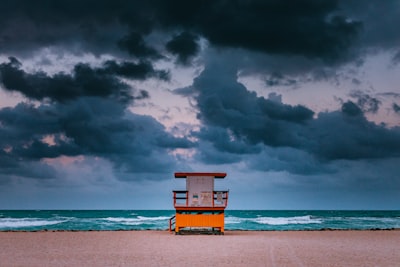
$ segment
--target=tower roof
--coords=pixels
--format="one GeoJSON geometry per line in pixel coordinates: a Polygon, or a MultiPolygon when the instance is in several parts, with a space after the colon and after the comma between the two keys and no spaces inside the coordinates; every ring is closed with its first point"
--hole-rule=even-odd
{"type": "Polygon", "coordinates": [[[175,178],[187,178],[189,176],[212,176],[216,178],[224,178],[226,177],[226,173],[217,173],[199,172],[176,172],[175,174],[175,178]]]}

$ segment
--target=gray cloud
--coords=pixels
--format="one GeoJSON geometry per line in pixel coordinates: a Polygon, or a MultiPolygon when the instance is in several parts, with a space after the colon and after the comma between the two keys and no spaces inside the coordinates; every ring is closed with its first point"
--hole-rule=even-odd
{"type": "Polygon", "coordinates": [[[285,76],[280,73],[274,72],[266,79],[266,84],[268,87],[279,86],[295,86],[297,82],[295,79],[283,77],[285,76]]]}
{"type": "MultiPolygon", "coordinates": [[[[211,63],[205,69],[195,80],[192,87],[196,93],[194,97],[196,99],[199,112],[198,117],[203,123],[205,128],[200,133],[199,138],[212,144],[214,149],[220,153],[227,153],[233,155],[258,153],[257,149],[254,149],[257,144],[296,151],[296,154],[306,154],[315,164],[337,160],[353,160],[373,158],[388,158],[400,156],[400,128],[387,128],[369,121],[365,118],[363,110],[356,104],[350,101],[343,103],[341,110],[337,111],[319,113],[316,118],[313,111],[303,106],[292,106],[279,102],[275,95],[271,95],[275,101],[259,97],[237,81],[237,75],[233,69],[219,68],[218,64],[211,63]],[[248,149],[238,149],[244,144],[249,145],[248,149]],[[216,133],[214,129],[220,129],[216,133]]],[[[299,172],[302,168],[294,167],[286,169],[299,172]]],[[[312,172],[313,166],[305,168],[312,172]]],[[[288,160],[287,164],[294,163],[294,160],[288,160]]],[[[362,102],[364,108],[369,106],[362,102]]],[[[364,99],[366,95],[361,95],[364,99]]]]}
{"type": "Polygon", "coordinates": [[[140,33],[136,32],[132,32],[118,41],[118,45],[121,49],[125,50],[130,54],[135,56],[139,58],[149,58],[158,59],[163,57],[157,52],[157,50],[147,45],[143,37],[140,33]]]}
{"type": "Polygon", "coordinates": [[[395,65],[399,64],[400,62],[400,51],[399,51],[396,53],[395,54],[392,59],[392,64],[395,65]]]}
{"type": "Polygon", "coordinates": [[[264,147],[262,151],[259,155],[248,155],[243,160],[247,163],[248,168],[265,172],[273,171],[278,172],[287,172],[298,175],[332,174],[337,171],[333,168],[328,165],[330,164],[324,164],[314,155],[306,151],[290,147],[286,147],[264,147]]]}
{"type": "MultiPolygon", "coordinates": [[[[214,0],[195,1],[179,0],[99,0],[39,1],[15,0],[1,2],[0,18],[0,82],[4,94],[26,101],[0,110],[0,189],[14,200],[23,195],[24,188],[37,189],[42,199],[59,194],[59,188],[85,184],[93,190],[99,186],[121,185],[112,175],[120,180],[155,179],[172,178],[166,174],[176,170],[204,166],[227,169],[249,174],[249,180],[257,176],[256,194],[262,195],[268,190],[277,196],[289,188],[289,199],[295,194],[303,196],[302,200],[316,202],[306,195],[321,189],[319,201],[324,201],[326,192],[335,204],[338,196],[347,196],[345,192],[362,193],[365,199],[369,196],[397,196],[399,184],[397,177],[400,146],[400,129],[368,121],[365,114],[378,112],[379,116],[389,100],[392,104],[390,114],[399,113],[398,93],[390,92],[373,94],[365,90],[352,92],[347,100],[342,97],[343,85],[337,97],[344,99],[337,110],[317,113],[308,106],[284,103],[285,92],[294,88],[300,90],[306,85],[330,83],[339,86],[344,81],[354,88],[371,86],[378,89],[378,85],[369,83],[370,77],[362,76],[361,69],[373,53],[379,57],[382,51],[392,57],[392,68],[398,68],[400,35],[395,25],[399,25],[398,1],[314,0],[262,0],[236,1],[214,0]],[[174,135],[153,117],[133,113],[134,108],[150,108],[156,106],[151,97],[160,92],[167,93],[170,86],[184,87],[172,92],[189,99],[192,108],[197,110],[197,120],[183,130],[177,128],[174,135]],[[237,81],[255,78],[249,84],[263,79],[266,98],[237,81]],[[202,70],[191,86],[187,86],[186,66],[190,72],[202,70]],[[180,66],[175,69],[159,69],[172,63],[180,66]],[[59,187],[51,192],[43,189],[43,185],[59,187]],[[38,180],[19,179],[27,176],[38,180]],[[63,161],[79,159],[70,164],[63,161]]],[[[176,105],[167,98],[156,97],[154,102],[161,101],[166,105],[176,105]]],[[[146,183],[133,183],[134,188],[146,188],[146,183]]],[[[77,190],[73,195],[79,198],[87,192],[77,190]]],[[[169,109],[162,107],[151,114],[169,109]]],[[[171,111],[169,123],[175,122],[171,111]]],[[[317,91],[318,97],[327,91],[317,91]]],[[[353,195],[348,203],[354,204],[353,195]]],[[[68,193],[63,198],[72,199],[68,193]]]]}
{"type": "Polygon", "coordinates": [[[181,64],[185,65],[189,64],[191,58],[197,54],[199,52],[200,48],[198,43],[197,42],[199,38],[196,36],[188,32],[183,32],[178,35],[174,36],[166,45],[167,50],[172,53],[172,54],[177,55],[177,62],[181,64]]]}
{"type": "MultiPolygon", "coordinates": [[[[175,0],[166,2],[157,0],[120,2],[110,1],[60,1],[54,4],[44,1],[39,4],[24,0],[19,0],[5,4],[0,14],[2,17],[0,35],[3,51],[17,51],[52,45],[59,45],[77,43],[93,51],[115,50],[117,46],[139,58],[145,57],[158,58],[161,54],[144,41],[143,36],[157,30],[182,29],[204,37],[217,46],[241,48],[269,53],[296,54],[314,58],[321,58],[331,61],[340,59],[345,53],[360,30],[361,22],[347,19],[345,14],[340,14],[337,1],[331,0],[322,2],[307,0],[303,0],[297,3],[294,9],[291,1],[258,1],[235,2],[215,1],[190,2],[175,0]],[[124,33],[123,27],[129,31],[124,33]]],[[[181,59],[183,54],[194,54],[193,38],[186,38],[182,35],[169,46],[170,51],[178,49],[181,59]],[[190,46],[190,50],[183,51],[190,46]]]]}
{"type": "Polygon", "coordinates": [[[380,100],[360,91],[354,91],[349,95],[352,97],[356,98],[358,106],[365,112],[377,113],[381,104],[381,102],[380,100]]]}
{"type": "Polygon", "coordinates": [[[5,89],[20,92],[30,98],[40,100],[48,98],[60,101],[71,99],[81,96],[101,96],[105,97],[114,94],[119,95],[120,91],[124,96],[128,95],[127,91],[130,87],[111,76],[104,76],[90,68],[88,65],[82,64],[75,66],[73,75],[59,73],[50,78],[44,71],[32,74],[27,73],[21,69],[21,63],[13,57],[8,63],[2,63],[0,66],[1,81],[5,89]]]}
{"type": "Polygon", "coordinates": [[[395,103],[394,102],[392,106],[393,108],[393,109],[396,113],[400,114],[400,105],[399,105],[395,103]]]}
{"type": "Polygon", "coordinates": [[[310,141],[305,148],[311,151],[321,157],[329,160],[346,159],[350,159],[387,158],[399,156],[400,138],[400,128],[386,128],[382,125],[378,125],[367,120],[361,110],[353,103],[349,101],[343,104],[342,111],[320,113],[317,119],[313,120],[310,128],[311,132],[309,138],[310,141]]]}
{"type": "Polygon", "coordinates": [[[302,128],[302,124],[307,123],[312,117],[314,113],[309,109],[301,105],[295,106],[286,105],[272,100],[259,97],[253,92],[249,92],[246,87],[236,81],[237,77],[234,70],[229,70],[215,66],[208,66],[194,82],[193,87],[197,90],[198,94],[196,98],[199,110],[199,118],[207,125],[225,127],[231,130],[233,135],[236,135],[246,140],[250,143],[255,143],[262,142],[270,146],[275,146],[288,145],[297,146],[300,142],[301,137],[296,132],[302,128]]]}
{"type": "Polygon", "coordinates": [[[363,22],[361,32],[360,31],[358,46],[381,48],[398,48],[400,37],[395,27],[391,27],[390,25],[398,25],[400,22],[398,7],[398,1],[396,0],[381,1],[377,0],[368,1],[368,4],[363,3],[362,1],[354,0],[348,1],[338,1],[341,10],[342,10],[352,19],[358,20],[363,22]],[[381,19],[376,19],[378,15],[381,19]]]}
{"type": "Polygon", "coordinates": [[[213,47],[219,48],[240,49],[247,52],[255,52],[249,61],[244,59],[250,56],[241,57],[243,71],[260,71],[272,76],[266,80],[268,85],[291,85],[306,80],[324,77],[337,77],[338,73],[334,68],[341,63],[356,59],[361,62],[363,53],[370,47],[395,47],[397,34],[388,34],[387,22],[397,21],[396,1],[386,1],[384,5],[378,1],[370,1],[368,5],[362,4],[357,1],[342,1],[332,0],[321,2],[310,0],[297,1],[295,9],[291,1],[259,0],[240,2],[213,1],[189,2],[178,0],[166,1],[152,0],[144,2],[140,1],[60,1],[56,4],[51,4],[46,1],[34,4],[25,0],[5,4],[0,14],[0,52],[28,57],[36,49],[54,46],[78,53],[110,54],[127,57],[125,53],[137,59],[151,61],[164,59],[167,51],[177,56],[176,64],[189,64],[191,59],[199,50],[197,38],[202,37],[213,47]],[[385,20],[375,20],[376,13],[385,15],[385,20]],[[274,74],[279,73],[284,79],[277,78],[274,74]],[[149,38],[159,33],[159,38],[149,38]]]}
{"type": "Polygon", "coordinates": [[[174,137],[167,133],[162,125],[150,116],[137,115],[127,111],[125,106],[111,99],[104,99],[97,97],[82,97],[78,100],[35,107],[28,104],[19,104],[13,108],[4,108],[0,110],[0,141],[2,167],[0,171],[4,173],[26,176],[36,176],[28,170],[32,168],[20,168],[28,164],[37,163],[42,166],[41,160],[47,158],[55,158],[61,156],[71,156],[84,155],[101,157],[112,162],[116,170],[127,173],[142,172],[160,172],[174,168],[174,160],[168,153],[168,149],[192,147],[192,143],[184,139],[174,137]],[[49,136],[53,139],[50,143],[44,140],[49,136]]]}
{"type": "Polygon", "coordinates": [[[188,140],[173,138],[152,118],[127,112],[127,103],[150,97],[151,93],[145,90],[136,91],[120,78],[143,81],[152,78],[168,81],[169,71],[154,69],[153,64],[167,52],[177,55],[177,64],[189,64],[191,58],[199,52],[198,37],[207,40],[212,49],[228,48],[238,58],[231,60],[222,60],[219,66],[208,65],[192,86],[175,91],[186,96],[193,95],[197,102],[198,117],[205,127],[195,135],[200,141],[212,144],[203,154],[211,155],[213,150],[222,154],[214,154],[215,159],[227,157],[229,162],[236,162],[241,154],[261,154],[259,144],[272,148],[289,148],[306,154],[319,160],[353,159],[398,156],[398,128],[387,129],[366,120],[364,112],[378,112],[380,101],[360,91],[353,94],[356,102],[344,102],[340,111],[316,114],[304,105],[286,105],[275,94],[267,98],[259,97],[237,81],[238,70],[251,73],[262,69],[271,75],[265,80],[269,86],[293,85],[305,80],[298,79],[300,74],[306,74],[306,81],[337,77],[336,67],[340,64],[356,58],[370,47],[394,47],[399,34],[391,34],[386,23],[398,21],[394,1],[385,2],[373,1],[368,5],[353,1],[326,1],[300,0],[294,9],[291,1],[251,1],[239,2],[213,1],[191,2],[178,0],[168,1],[59,1],[55,3],[18,0],[4,3],[0,15],[0,53],[22,55],[26,60],[35,49],[55,46],[78,53],[90,52],[96,55],[130,56],[129,61],[108,60],[100,67],[92,67],[85,62],[75,65],[71,74],[57,73],[51,76],[43,72],[30,73],[23,70],[21,63],[14,57],[0,65],[1,80],[5,90],[21,92],[26,98],[42,101],[38,108],[23,104],[10,109],[2,109],[2,135],[13,130],[20,143],[8,136],[2,142],[4,161],[12,163],[18,156],[33,161],[61,155],[100,155],[114,163],[117,169],[130,171],[141,170],[154,155],[158,154],[160,167],[170,165],[167,149],[193,146],[188,140]],[[52,147],[40,140],[45,135],[52,135],[57,145],[52,147]],[[21,118],[25,125],[13,123],[8,114],[21,118]],[[384,20],[375,20],[376,11],[386,15],[384,20]],[[150,37],[159,33],[161,37],[156,43],[150,37]],[[250,52],[250,61],[241,55],[250,52]],[[129,156],[126,150],[139,152],[129,156]],[[261,61],[252,60],[260,56],[261,61]]]}
{"type": "Polygon", "coordinates": [[[292,3],[283,1],[256,1],[236,2],[208,1],[201,4],[186,3],[180,1],[179,4],[164,6],[161,20],[169,26],[180,25],[195,29],[212,43],[218,46],[242,48],[270,53],[299,54],[312,57],[318,57],[328,59],[334,59],[341,55],[357,34],[360,23],[355,21],[347,21],[345,17],[340,15],[328,16],[332,12],[337,11],[337,1],[316,2],[312,1],[302,1],[298,2],[295,9],[292,8],[292,3]]]}
{"type": "MultiPolygon", "coordinates": [[[[28,73],[21,69],[22,64],[16,58],[10,57],[9,62],[0,64],[0,79],[5,89],[20,92],[29,98],[38,100],[49,99],[57,101],[64,101],[84,96],[112,97],[120,100],[124,102],[128,102],[135,97],[131,95],[131,89],[128,85],[117,78],[119,76],[132,79],[143,80],[149,78],[154,77],[164,80],[168,80],[168,72],[164,71],[155,70],[150,63],[145,62],[141,62],[137,64],[129,62],[118,63],[111,60],[105,62],[103,68],[93,68],[86,64],[77,64],[74,68],[72,74],[58,73],[52,76],[50,76],[43,72],[28,73]]],[[[142,91],[140,98],[144,97],[149,94],[142,91]]]]}
{"type": "Polygon", "coordinates": [[[206,128],[202,128],[200,132],[194,135],[202,140],[211,142],[214,144],[216,149],[227,152],[233,154],[251,154],[260,152],[260,147],[256,146],[249,146],[244,140],[236,139],[238,138],[225,129],[217,127],[210,127],[206,128]]]}

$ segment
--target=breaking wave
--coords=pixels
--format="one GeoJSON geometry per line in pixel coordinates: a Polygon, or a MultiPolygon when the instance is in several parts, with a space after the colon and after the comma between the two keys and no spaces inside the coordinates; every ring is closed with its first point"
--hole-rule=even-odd
{"type": "Polygon", "coordinates": [[[0,229],[25,228],[23,227],[38,227],[43,226],[54,225],[66,222],[68,220],[49,220],[38,218],[0,218],[0,229]]]}
{"type": "MultiPolygon", "coordinates": [[[[107,210],[83,211],[85,210],[29,211],[10,211],[2,210],[0,213],[0,231],[7,231],[11,230],[22,231],[55,230],[132,230],[164,230],[168,229],[170,217],[176,214],[174,210],[161,210],[160,211],[148,210],[129,211],[107,210]]],[[[400,211],[278,211],[270,211],[260,210],[256,211],[248,210],[231,210],[225,212],[225,230],[310,230],[333,229],[400,229],[400,211]]]]}
{"type": "Polygon", "coordinates": [[[131,225],[151,224],[157,223],[159,221],[165,221],[169,219],[170,217],[163,216],[153,217],[137,216],[136,218],[116,217],[108,217],[103,219],[106,221],[107,221],[120,224],[131,225]]]}
{"type": "Polygon", "coordinates": [[[318,224],[322,223],[322,220],[317,218],[313,218],[312,216],[308,215],[306,216],[285,217],[259,217],[253,220],[256,222],[261,224],[276,225],[281,225],[300,224],[318,224]]]}
{"type": "Polygon", "coordinates": [[[282,225],[305,224],[320,224],[324,221],[321,219],[312,217],[311,215],[307,215],[305,216],[283,217],[266,217],[248,218],[244,218],[229,216],[225,219],[225,223],[228,224],[240,224],[246,222],[251,222],[259,224],[268,225],[282,225]]]}

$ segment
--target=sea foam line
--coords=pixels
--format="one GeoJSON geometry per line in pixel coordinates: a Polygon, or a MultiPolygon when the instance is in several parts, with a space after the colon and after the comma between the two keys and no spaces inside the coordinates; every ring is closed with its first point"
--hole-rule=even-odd
{"type": "Polygon", "coordinates": [[[226,224],[239,224],[248,221],[248,222],[252,222],[260,224],[273,225],[281,225],[302,224],[319,224],[323,223],[323,219],[314,218],[310,215],[305,215],[307,216],[284,217],[267,217],[247,218],[243,218],[231,216],[229,216],[225,219],[226,224]]]}
{"type": "Polygon", "coordinates": [[[262,224],[275,225],[279,225],[300,224],[321,224],[323,220],[315,218],[309,215],[305,215],[307,216],[284,217],[259,217],[253,220],[256,222],[262,224]]]}
{"type": "Polygon", "coordinates": [[[163,216],[153,217],[137,216],[137,218],[116,217],[108,217],[103,219],[110,222],[131,225],[139,225],[145,223],[156,223],[159,221],[165,221],[169,219],[170,217],[163,216]]]}
{"type": "Polygon", "coordinates": [[[0,218],[0,229],[3,228],[12,228],[31,227],[35,227],[42,226],[53,225],[65,222],[68,220],[45,220],[38,218],[0,218]]]}

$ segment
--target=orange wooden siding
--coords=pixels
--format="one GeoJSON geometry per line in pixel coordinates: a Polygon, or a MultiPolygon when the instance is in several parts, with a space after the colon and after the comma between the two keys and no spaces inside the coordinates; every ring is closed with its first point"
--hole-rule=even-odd
{"type": "Polygon", "coordinates": [[[176,215],[175,232],[179,232],[180,228],[189,227],[202,227],[219,228],[221,232],[224,232],[224,215],[223,213],[217,214],[181,214],[177,213],[176,215]]]}

